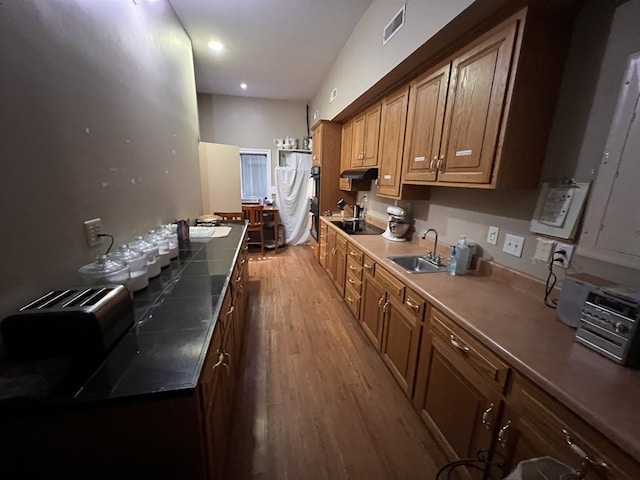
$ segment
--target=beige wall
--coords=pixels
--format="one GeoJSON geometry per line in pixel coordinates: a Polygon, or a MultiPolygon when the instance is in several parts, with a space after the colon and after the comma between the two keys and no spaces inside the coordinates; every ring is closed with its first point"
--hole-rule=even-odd
{"type": "MultiPolygon", "coordinates": [[[[629,55],[640,50],[640,30],[636,28],[640,20],[640,0],[632,0],[617,7],[611,2],[589,2],[578,16],[544,168],[543,181],[573,176],[579,181],[593,180],[597,171],[629,55]]],[[[429,200],[411,202],[410,206],[417,232],[433,226],[440,234],[440,239],[450,244],[455,242],[459,235],[465,234],[479,244],[484,255],[500,263],[541,278],[547,278],[547,265],[532,262],[536,236],[529,233],[529,225],[539,191],[494,192],[436,187],[430,190],[429,200]],[[506,255],[501,250],[506,232],[526,237],[522,259],[506,255]],[[486,244],[487,228],[491,225],[497,226],[501,229],[497,246],[486,244]]],[[[587,272],[640,288],[640,280],[637,271],[576,256],[568,272],[587,272]]],[[[386,219],[385,208],[394,202],[369,194],[371,214],[386,219]]]]}
{"type": "Polygon", "coordinates": [[[100,216],[104,231],[115,235],[115,247],[161,223],[197,215],[201,207],[198,155],[198,121],[191,44],[167,1],[134,3],[130,1],[88,2],[84,0],[6,1],[0,5],[0,160],[2,167],[0,198],[2,224],[0,282],[0,319],[47,290],[79,284],[77,268],[91,261],[108,246],[89,248],[84,239],[83,221],[100,216]]]}
{"type": "Polygon", "coordinates": [[[310,121],[314,123],[313,113],[318,112],[318,119],[332,119],[345,108],[430,38],[473,2],[469,0],[374,0],[359,23],[337,58],[310,105],[310,121]],[[406,2],[405,24],[386,45],[382,46],[382,33],[384,28],[406,2]],[[338,90],[336,99],[329,103],[330,93],[336,86],[338,90]]]}
{"type": "MultiPolygon", "coordinates": [[[[272,167],[277,166],[276,149],[273,142],[274,138],[283,138],[288,137],[297,138],[301,149],[303,138],[307,135],[306,116],[306,103],[298,101],[287,101],[234,96],[198,94],[198,107],[200,122],[200,133],[202,141],[225,144],[237,145],[241,148],[266,149],[272,149],[272,167]]],[[[276,177],[272,171],[272,183],[276,177]]]]}

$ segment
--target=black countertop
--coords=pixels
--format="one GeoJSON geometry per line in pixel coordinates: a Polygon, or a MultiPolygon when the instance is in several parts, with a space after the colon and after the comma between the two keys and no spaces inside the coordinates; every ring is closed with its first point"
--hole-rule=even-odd
{"type": "Polygon", "coordinates": [[[181,243],[178,257],[162,270],[159,276],[150,280],[148,288],[134,294],[133,302],[135,323],[131,330],[123,337],[94,372],[86,373],[72,382],[66,381],[65,389],[58,389],[48,398],[38,399],[40,405],[72,406],[87,403],[129,399],[149,395],[190,393],[196,386],[227,286],[238,255],[245,229],[244,225],[235,224],[227,237],[219,238],[195,238],[181,243]]]}

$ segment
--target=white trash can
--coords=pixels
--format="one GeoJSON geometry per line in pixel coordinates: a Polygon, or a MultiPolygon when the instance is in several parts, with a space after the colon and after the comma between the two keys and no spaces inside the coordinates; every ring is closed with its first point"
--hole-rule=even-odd
{"type": "Polygon", "coordinates": [[[575,470],[563,463],[551,457],[539,457],[521,461],[516,467],[504,480],[579,480],[579,475],[575,470]]]}

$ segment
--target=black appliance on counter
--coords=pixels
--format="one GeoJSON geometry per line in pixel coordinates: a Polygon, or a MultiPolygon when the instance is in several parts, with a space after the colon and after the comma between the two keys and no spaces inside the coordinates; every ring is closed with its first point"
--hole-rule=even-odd
{"type": "Polygon", "coordinates": [[[134,318],[133,305],[129,291],[122,285],[108,285],[71,288],[51,291],[23,307],[16,313],[4,319],[0,326],[5,350],[10,357],[27,360],[51,357],[81,358],[96,361],[102,359],[125,333],[132,327],[134,318]]]}
{"type": "Polygon", "coordinates": [[[310,212],[311,218],[310,233],[313,238],[317,241],[319,237],[319,217],[320,213],[319,209],[320,183],[320,166],[312,166],[311,169],[312,195],[310,203],[310,212]]]}

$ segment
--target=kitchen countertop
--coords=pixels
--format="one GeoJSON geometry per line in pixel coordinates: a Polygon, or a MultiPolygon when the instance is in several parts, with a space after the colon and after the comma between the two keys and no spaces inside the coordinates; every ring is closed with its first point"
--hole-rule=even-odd
{"type": "Polygon", "coordinates": [[[635,413],[640,397],[640,372],[637,368],[623,367],[576,342],[574,329],[561,322],[555,311],[543,304],[544,284],[539,281],[539,289],[532,290],[512,279],[522,276],[522,282],[531,285],[532,280],[512,271],[509,281],[502,275],[481,275],[472,273],[462,276],[452,276],[445,273],[410,274],[386,258],[392,256],[423,254],[431,241],[391,242],[380,236],[356,236],[348,239],[425,298],[430,304],[449,316],[528,378],[560,401],[637,460],[640,461],[640,417],[635,413]]]}
{"type": "Polygon", "coordinates": [[[87,403],[129,399],[150,395],[191,393],[196,386],[228,283],[239,252],[245,229],[244,225],[234,224],[228,236],[220,238],[195,238],[181,243],[178,257],[162,270],[160,276],[150,280],[148,287],[134,294],[133,304],[135,320],[134,326],[118,343],[93,373],[76,380],[64,390],[40,402],[29,401],[27,407],[71,407],[87,403]]]}

